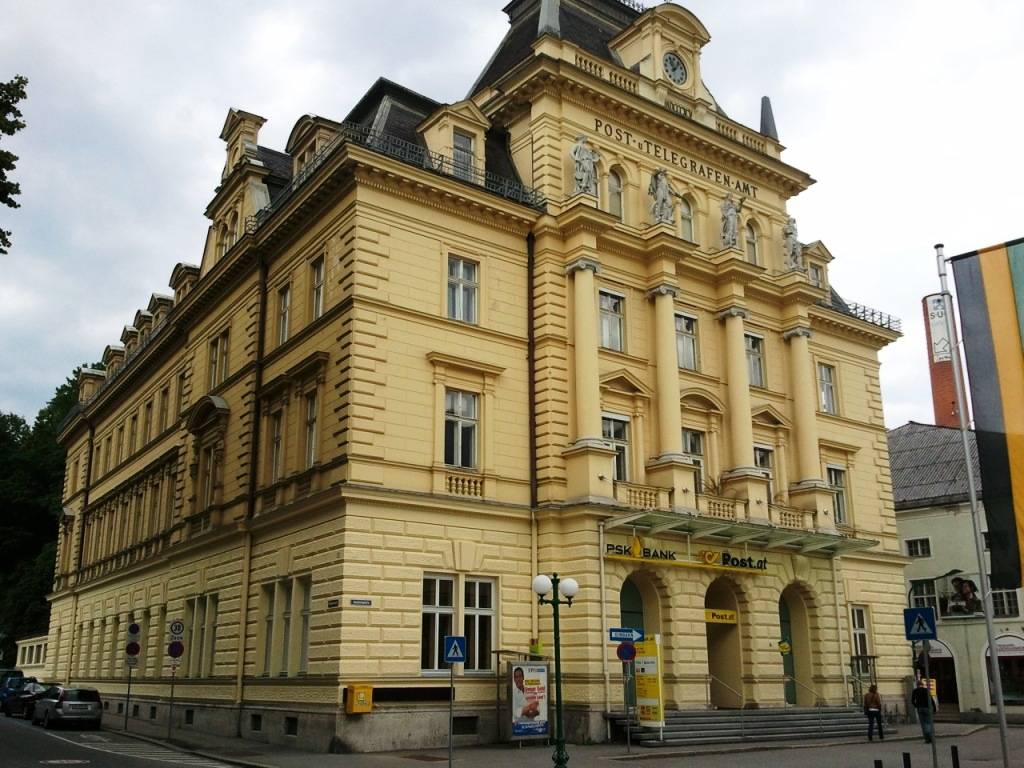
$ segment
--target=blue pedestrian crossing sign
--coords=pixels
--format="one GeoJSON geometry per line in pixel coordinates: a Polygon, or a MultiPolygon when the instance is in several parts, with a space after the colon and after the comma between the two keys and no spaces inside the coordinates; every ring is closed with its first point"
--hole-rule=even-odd
{"type": "Polygon", "coordinates": [[[904,608],[905,635],[907,640],[913,641],[924,640],[937,640],[935,613],[933,607],[904,608]]]}
{"type": "Polygon", "coordinates": [[[444,662],[450,664],[466,662],[467,650],[466,640],[465,636],[445,636],[443,642],[444,658],[444,662]]]}

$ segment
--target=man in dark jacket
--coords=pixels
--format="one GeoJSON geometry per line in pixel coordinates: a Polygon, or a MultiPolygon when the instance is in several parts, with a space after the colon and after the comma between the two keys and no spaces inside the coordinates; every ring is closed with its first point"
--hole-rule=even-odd
{"type": "Polygon", "coordinates": [[[931,696],[926,679],[921,678],[911,695],[911,703],[917,713],[925,743],[931,743],[934,734],[933,715],[935,708],[935,704],[931,696]]]}

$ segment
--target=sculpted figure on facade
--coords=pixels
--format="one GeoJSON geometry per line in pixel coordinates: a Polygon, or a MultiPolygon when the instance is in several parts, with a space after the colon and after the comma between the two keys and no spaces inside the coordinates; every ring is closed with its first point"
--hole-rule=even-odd
{"type": "Polygon", "coordinates": [[[674,198],[681,197],[672,186],[665,169],[659,169],[652,176],[648,192],[652,199],[651,212],[654,223],[673,223],[675,202],[674,198]]]}
{"type": "Polygon", "coordinates": [[[724,248],[737,248],[739,215],[746,197],[740,198],[739,203],[733,200],[731,193],[728,193],[722,203],[721,208],[722,219],[721,232],[722,244],[724,248]]]}
{"type": "Polygon", "coordinates": [[[574,163],[574,194],[584,193],[597,196],[597,163],[600,158],[600,154],[589,146],[586,136],[579,135],[571,152],[574,163]]]}
{"type": "Polygon", "coordinates": [[[787,269],[794,270],[801,270],[805,269],[802,254],[803,248],[798,239],[796,222],[793,217],[789,217],[786,224],[783,229],[785,263],[787,269]]]}

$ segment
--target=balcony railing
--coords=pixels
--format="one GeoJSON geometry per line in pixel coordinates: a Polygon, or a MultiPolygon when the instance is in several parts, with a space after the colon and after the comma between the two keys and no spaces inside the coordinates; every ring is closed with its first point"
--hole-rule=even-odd
{"type": "Polygon", "coordinates": [[[745,501],[703,494],[697,497],[697,507],[699,512],[707,516],[727,520],[741,520],[745,518],[745,501]]]}
{"type": "Polygon", "coordinates": [[[813,528],[813,513],[808,510],[804,510],[780,505],[769,505],[769,519],[775,525],[782,528],[801,530],[809,530],[813,528]]]}
{"type": "Polygon", "coordinates": [[[625,505],[637,509],[665,509],[669,507],[668,489],[619,481],[615,481],[614,490],[616,500],[625,505]]]}

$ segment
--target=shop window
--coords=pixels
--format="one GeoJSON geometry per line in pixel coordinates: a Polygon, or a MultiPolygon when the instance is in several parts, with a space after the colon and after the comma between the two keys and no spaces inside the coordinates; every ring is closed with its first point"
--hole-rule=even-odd
{"type": "Polygon", "coordinates": [[[448,669],[450,665],[443,661],[444,654],[443,643],[444,637],[452,634],[454,614],[454,578],[447,576],[424,576],[423,581],[422,597],[421,660],[421,670],[426,671],[436,671],[448,669]]]}
{"type": "Polygon", "coordinates": [[[609,172],[608,180],[609,198],[609,213],[616,217],[620,222],[624,220],[623,191],[623,185],[621,176],[617,171],[613,170],[609,172]]]}
{"type": "Polygon", "coordinates": [[[918,538],[916,539],[910,539],[906,540],[906,548],[908,556],[914,558],[926,558],[931,557],[930,538],[918,538]]]}
{"type": "Polygon", "coordinates": [[[464,667],[465,671],[486,671],[492,669],[492,656],[495,614],[494,598],[495,586],[491,580],[468,578],[465,581],[463,633],[467,640],[467,658],[464,667]]]}
{"type": "Polygon", "coordinates": [[[479,287],[479,266],[474,262],[455,256],[449,256],[448,263],[447,304],[448,318],[472,324],[477,323],[477,299],[479,287]]]}
{"type": "Polygon", "coordinates": [[[277,336],[278,344],[284,344],[289,339],[290,326],[291,292],[290,285],[287,285],[278,290],[277,336]]]}
{"type": "Polygon", "coordinates": [[[601,346],[606,349],[618,351],[623,351],[624,303],[624,297],[607,291],[601,291],[599,295],[600,309],[601,346]]]}
{"type": "Polygon", "coordinates": [[[325,266],[324,258],[320,257],[313,262],[310,267],[311,283],[311,299],[312,319],[315,320],[322,316],[324,308],[325,266]]]}
{"type": "Polygon", "coordinates": [[[474,139],[471,135],[455,130],[453,134],[453,174],[458,178],[468,181],[474,181],[475,165],[474,139]]]}
{"type": "Polygon", "coordinates": [[[696,318],[688,315],[676,314],[675,319],[676,339],[678,366],[681,368],[694,371],[698,370],[698,322],[696,318]]]}
{"type": "Polygon", "coordinates": [[[825,413],[834,415],[838,413],[838,409],[836,393],[836,370],[834,366],[823,363],[817,363],[817,374],[819,390],[819,403],[821,411],[825,413]]]}
{"type": "Polygon", "coordinates": [[[679,199],[681,230],[681,237],[686,240],[692,242],[696,242],[694,235],[693,208],[690,202],[684,198],[679,199]]]}
{"type": "Polygon", "coordinates": [[[613,481],[627,482],[629,478],[628,466],[629,434],[629,422],[627,418],[619,416],[602,416],[602,437],[616,453],[613,462],[613,481]]]}
{"type": "Polygon", "coordinates": [[[470,469],[476,468],[476,451],[478,420],[478,398],[476,394],[450,389],[445,391],[445,414],[444,457],[445,465],[470,469]]]}
{"type": "Polygon", "coordinates": [[[911,599],[912,607],[931,607],[938,613],[939,607],[935,584],[934,580],[930,579],[924,580],[915,580],[911,581],[911,599]]]}
{"type": "Polygon", "coordinates": [[[704,433],[684,428],[682,432],[682,446],[683,452],[690,460],[691,464],[697,468],[695,476],[695,489],[698,494],[703,492],[704,486],[703,478],[704,470],[704,433]]]}
{"type": "Polygon", "coordinates": [[[764,346],[764,338],[753,334],[745,334],[745,344],[749,381],[750,386],[762,388],[765,387],[764,346]]]}
{"type": "Polygon", "coordinates": [[[846,472],[843,468],[828,466],[827,471],[827,483],[833,495],[834,503],[834,521],[836,525],[846,525],[849,521],[848,509],[846,472]]]}

